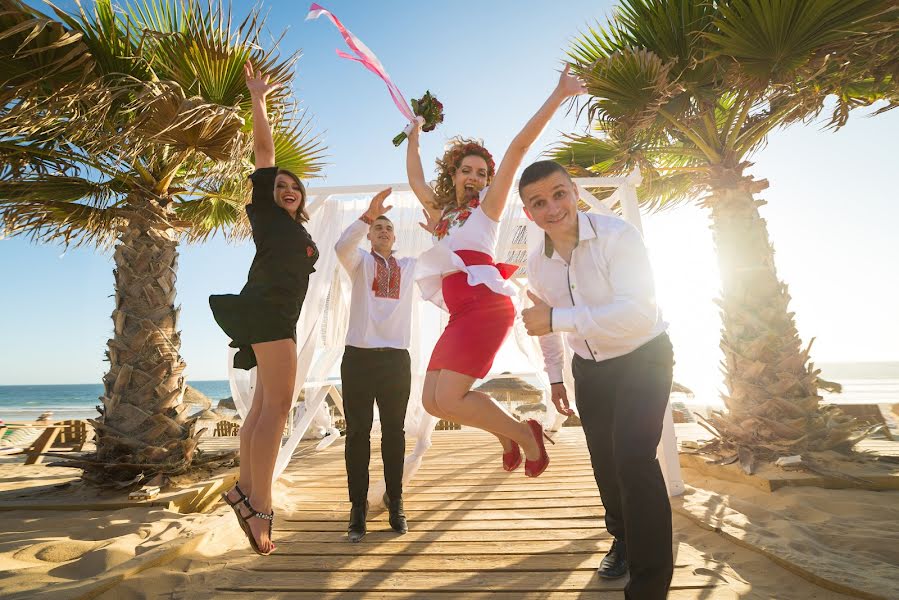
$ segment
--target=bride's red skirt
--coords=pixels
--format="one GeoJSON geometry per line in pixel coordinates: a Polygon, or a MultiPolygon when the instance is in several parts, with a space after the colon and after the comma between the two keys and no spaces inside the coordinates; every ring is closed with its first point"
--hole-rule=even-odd
{"type": "MultiPolygon", "coordinates": [[[[445,369],[482,379],[489,372],[497,353],[511,330],[516,315],[511,297],[493,291],[484,284],[469,286],[467,272],[456,272],[442,278],[442,293],[450,316],[448,324],[434,348],[427,371],[435,371],[445,369]]],[[[491,257],[483,253],[463,250],[457,252],[467,265],[493,264],[491,257]]],[[[501,263],[498,268],[504,278],[508,278],[515,269],[501,263]]]]}

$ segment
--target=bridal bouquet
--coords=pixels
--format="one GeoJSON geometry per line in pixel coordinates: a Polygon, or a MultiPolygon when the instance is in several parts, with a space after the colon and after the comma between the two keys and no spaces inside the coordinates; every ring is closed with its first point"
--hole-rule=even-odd
{"type": "MultiPolygon", "coordinates": [[[[443,106],[441,102],[427,90],[422,98],[411,100],[412,111],[419,121],[423,121],[422,130],[426,132],[434,130],[444,119],[443,106]]],[[[414,124],[410,123],[400,134],[393,138],[393,142],[394,146],[398,146],[406,139],[414,124]]]]}

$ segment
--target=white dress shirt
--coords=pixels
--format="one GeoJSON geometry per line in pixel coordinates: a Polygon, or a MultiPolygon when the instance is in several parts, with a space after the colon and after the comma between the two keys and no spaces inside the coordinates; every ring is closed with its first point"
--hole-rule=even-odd
{"type": "Polygon", "coordinates": [[[572,252],[570,265],[556,252],[548,235],[528,259],[528,280],[532,291],[552,307],[552,333],[540,337],[546,371],[552,383],[561,382],[563,369],[563,337],[578,356],[588,360],[603,361],[630,353],[664,332],[667,326],[656,303],[653,277],[642,235],[631,225],[618,217],[578,212],[579,243],[572,252]]]}
{"type": "Polygon", "coordinates": [[[352,281],[352,291],[346,345],[362,348],[385,348],[408,349],[410,345],[412,312],[414,296],[414,275],[416,259],[408,257],[396,258],[400,271],[400,288],[399,299],[377,297],[372,287],[376,271],[376,258],[358,246],[369,231],[369,225],[358,219],[345,230],[335,246],[337,257],[352,281]]]}

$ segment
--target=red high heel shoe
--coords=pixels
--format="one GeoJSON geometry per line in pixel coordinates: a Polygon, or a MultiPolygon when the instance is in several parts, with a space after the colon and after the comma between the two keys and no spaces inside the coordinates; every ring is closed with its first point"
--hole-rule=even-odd
{"type": "Polygon", "coordinates": [[[527,423],[539,447],[541,454],[539,459],[533,461],[529,459],[525,461],[525,475],[529,477],[537,477],[545,471],[549,463],[549,457],[545,449],[544,438],[554,445],[554,441],[544,433],[543,428],[536,420],[528,419],[527,423]]]}
{"type": "Polygon", "coordinates": [[[515,442],[510,440],[512,445],[512,450],[508,452],[504,452],[502,456],[503,462],[504,471],[511,472],[517,469],[522,464],[522,456],[519,445],[515,442]]]}

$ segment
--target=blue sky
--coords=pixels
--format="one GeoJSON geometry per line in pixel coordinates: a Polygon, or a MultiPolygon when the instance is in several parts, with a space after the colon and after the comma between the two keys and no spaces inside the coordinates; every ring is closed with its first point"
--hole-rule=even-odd
{"type": "MultiPolygon", "coordinates": [[[[834,133],[815,125],[795,126],[772,137],[768,145],[754,157],[753,173],[770,181],[772,187],[761,194],[780,276],[789,284],[802,338],[816,337],[814,356],[820,361],[899,360],[899,319],[896,315],[898,243],[893,231],[899,218],[896,194],[895,143],[899,129],[899,111],[871,119],[857,113],[844,130],[834,133]]],[[[437,131],[423,137],[422,157],[427,170],[447,138],[457,134],[481,137],[497,157],[553,87],[558,66],[571,37],[609,14],[611,2],[568,0],[553,4],[529,0],[449,3],[333,0],[322,3],[374,50],[408,99],[430,89],[445,103],[447,120],[437,131]]],[[[0,239],[0,384],[99,382],[104,371],[103,352],[111,331],[112,257],[90,250],[34,245],[21,238],[0,239]]],[[[286,26],[283,53],[303,48],[293,89],[306,106],[329,149],[325,177],[311,186],[404,182],[404,153],[389,141],[404,125],[382,82],[356,64],[339,59],[333,51],[344,46],[335,28],[325,19],[304,23],[306,2],[266,1],[273,38],[286,26]]],[[[659,284],[659,295],[676,342],[681,339],[680,377],[686,385],[717,376],[719,320],[712,300],[717,289],[717,267],[705,213],[690,207],[646,218],[646,234],[659,284]]],[[[225,352],[227,340],[212,320],[206,300],[209,294],[236,291],[243,285],[252,255],[251,244],[232,245],[217,238],[203,245],[182,246],[178,282],[184,359],[189,379],[220,379],[226,376],[225,352]]],[[[571,117],[560,113],[537,144],[531,159],[559,138],[559,132],[584,128],[571,117]]],[[[242,15],[251,4],[234,2],[235,14],[242,15]]]]}

